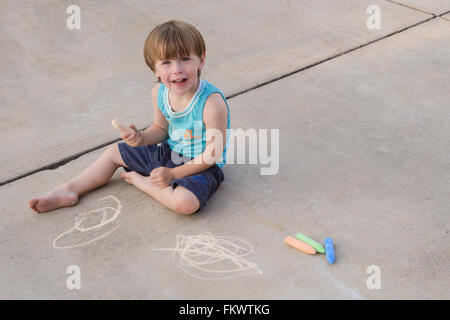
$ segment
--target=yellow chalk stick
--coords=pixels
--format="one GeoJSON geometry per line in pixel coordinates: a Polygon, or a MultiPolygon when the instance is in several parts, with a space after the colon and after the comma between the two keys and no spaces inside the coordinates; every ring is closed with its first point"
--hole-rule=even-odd
{"type": "Polygon", "coordinates": [[[314,255],[312,254],[316,254],[316,250],[311,246],[305,243],[290,236],[287,236],[284,240],[285,243],[307,254],[314,255]]]}

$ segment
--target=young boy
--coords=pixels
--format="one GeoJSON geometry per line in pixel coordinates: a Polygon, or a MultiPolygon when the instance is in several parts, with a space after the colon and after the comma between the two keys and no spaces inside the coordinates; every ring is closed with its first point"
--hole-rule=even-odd
{"type": "Polygon", "coordinates": [[[205,42],[199,31],[193,26],[185,22],[173,20],[157,26],[149,35],[144,46],[144,55],[146,63],[155,74],[159,83],[152,90],[152,98],[154,106],[154,123],[144,131],[137,131],[134,125],[130,125],[131,133],[119,135],[125,141],[110,146],[101,156],[78,176],[41,197],[28,200],[29,206],[35,212],[40,213],[75,205],[80,195],[106,184],[110,180],[117,168],[122,167],[126,170],[120,176],[128,183],[148,194],[173,211],[184,214],[192,214],[204,207],[208,199],[217,189],[224,179],[222,168],[225,163],[228,138],[227,134],[230,127],[229,107],[222,92],[206,81],[200,78],[201,70],[205,61],[205,42]],[[179,161],[181,157],[190,161],[184,163],[179,161]]]}

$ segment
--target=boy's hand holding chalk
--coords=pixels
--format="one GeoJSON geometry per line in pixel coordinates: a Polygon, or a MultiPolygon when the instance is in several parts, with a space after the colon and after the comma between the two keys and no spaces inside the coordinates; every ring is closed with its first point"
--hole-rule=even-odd
{"type": "Polygon", "coordinates": [[[133,147],[137,147],[141,145],[143,140],[143,138],[141,132],[136,129],[134,125],[135,124],[131,124],[129,128],[115,119],[112,122],[112,124],[115,128],[121,132],[121,133],[120,137],[129,145],[133,147]]]}

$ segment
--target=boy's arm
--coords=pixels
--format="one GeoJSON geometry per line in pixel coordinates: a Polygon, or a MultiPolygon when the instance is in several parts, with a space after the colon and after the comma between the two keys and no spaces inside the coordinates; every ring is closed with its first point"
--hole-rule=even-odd
{"type": "Polygon", "coordinates": [[[228,110],[225,102],[219,93],[215,93],[208,98],[205,104],[203,118],[206,131],[206,146],[204,152],[183,165],[171,169],[173,179],[180,179],[184,177],[196,174],[206,170],[220,160],[226,143],[227,117],[228,110]]]}
{"type": "Polygon", "coordinates": [[[166,119],[158,107],[157,102],[157,97],[159,85],[156,85],[152,90],[152,98],[154,110],[154,123],[149,127],[145,131],[141,132],[143,140],[141,145],[155,145],[165,140],[168,136],[168,124],[166,119]]]}

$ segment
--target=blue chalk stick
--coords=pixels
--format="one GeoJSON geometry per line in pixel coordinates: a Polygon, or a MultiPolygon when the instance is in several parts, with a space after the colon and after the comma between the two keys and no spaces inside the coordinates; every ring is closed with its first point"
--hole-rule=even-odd
{"type": "Polygon", "coordinates": [[[336,261],[335,260],[334,246],[331,238],[326,238],[324,242],[325,242],[325,250],[327,261],[331,264],[332,264],[336,261]]]}

